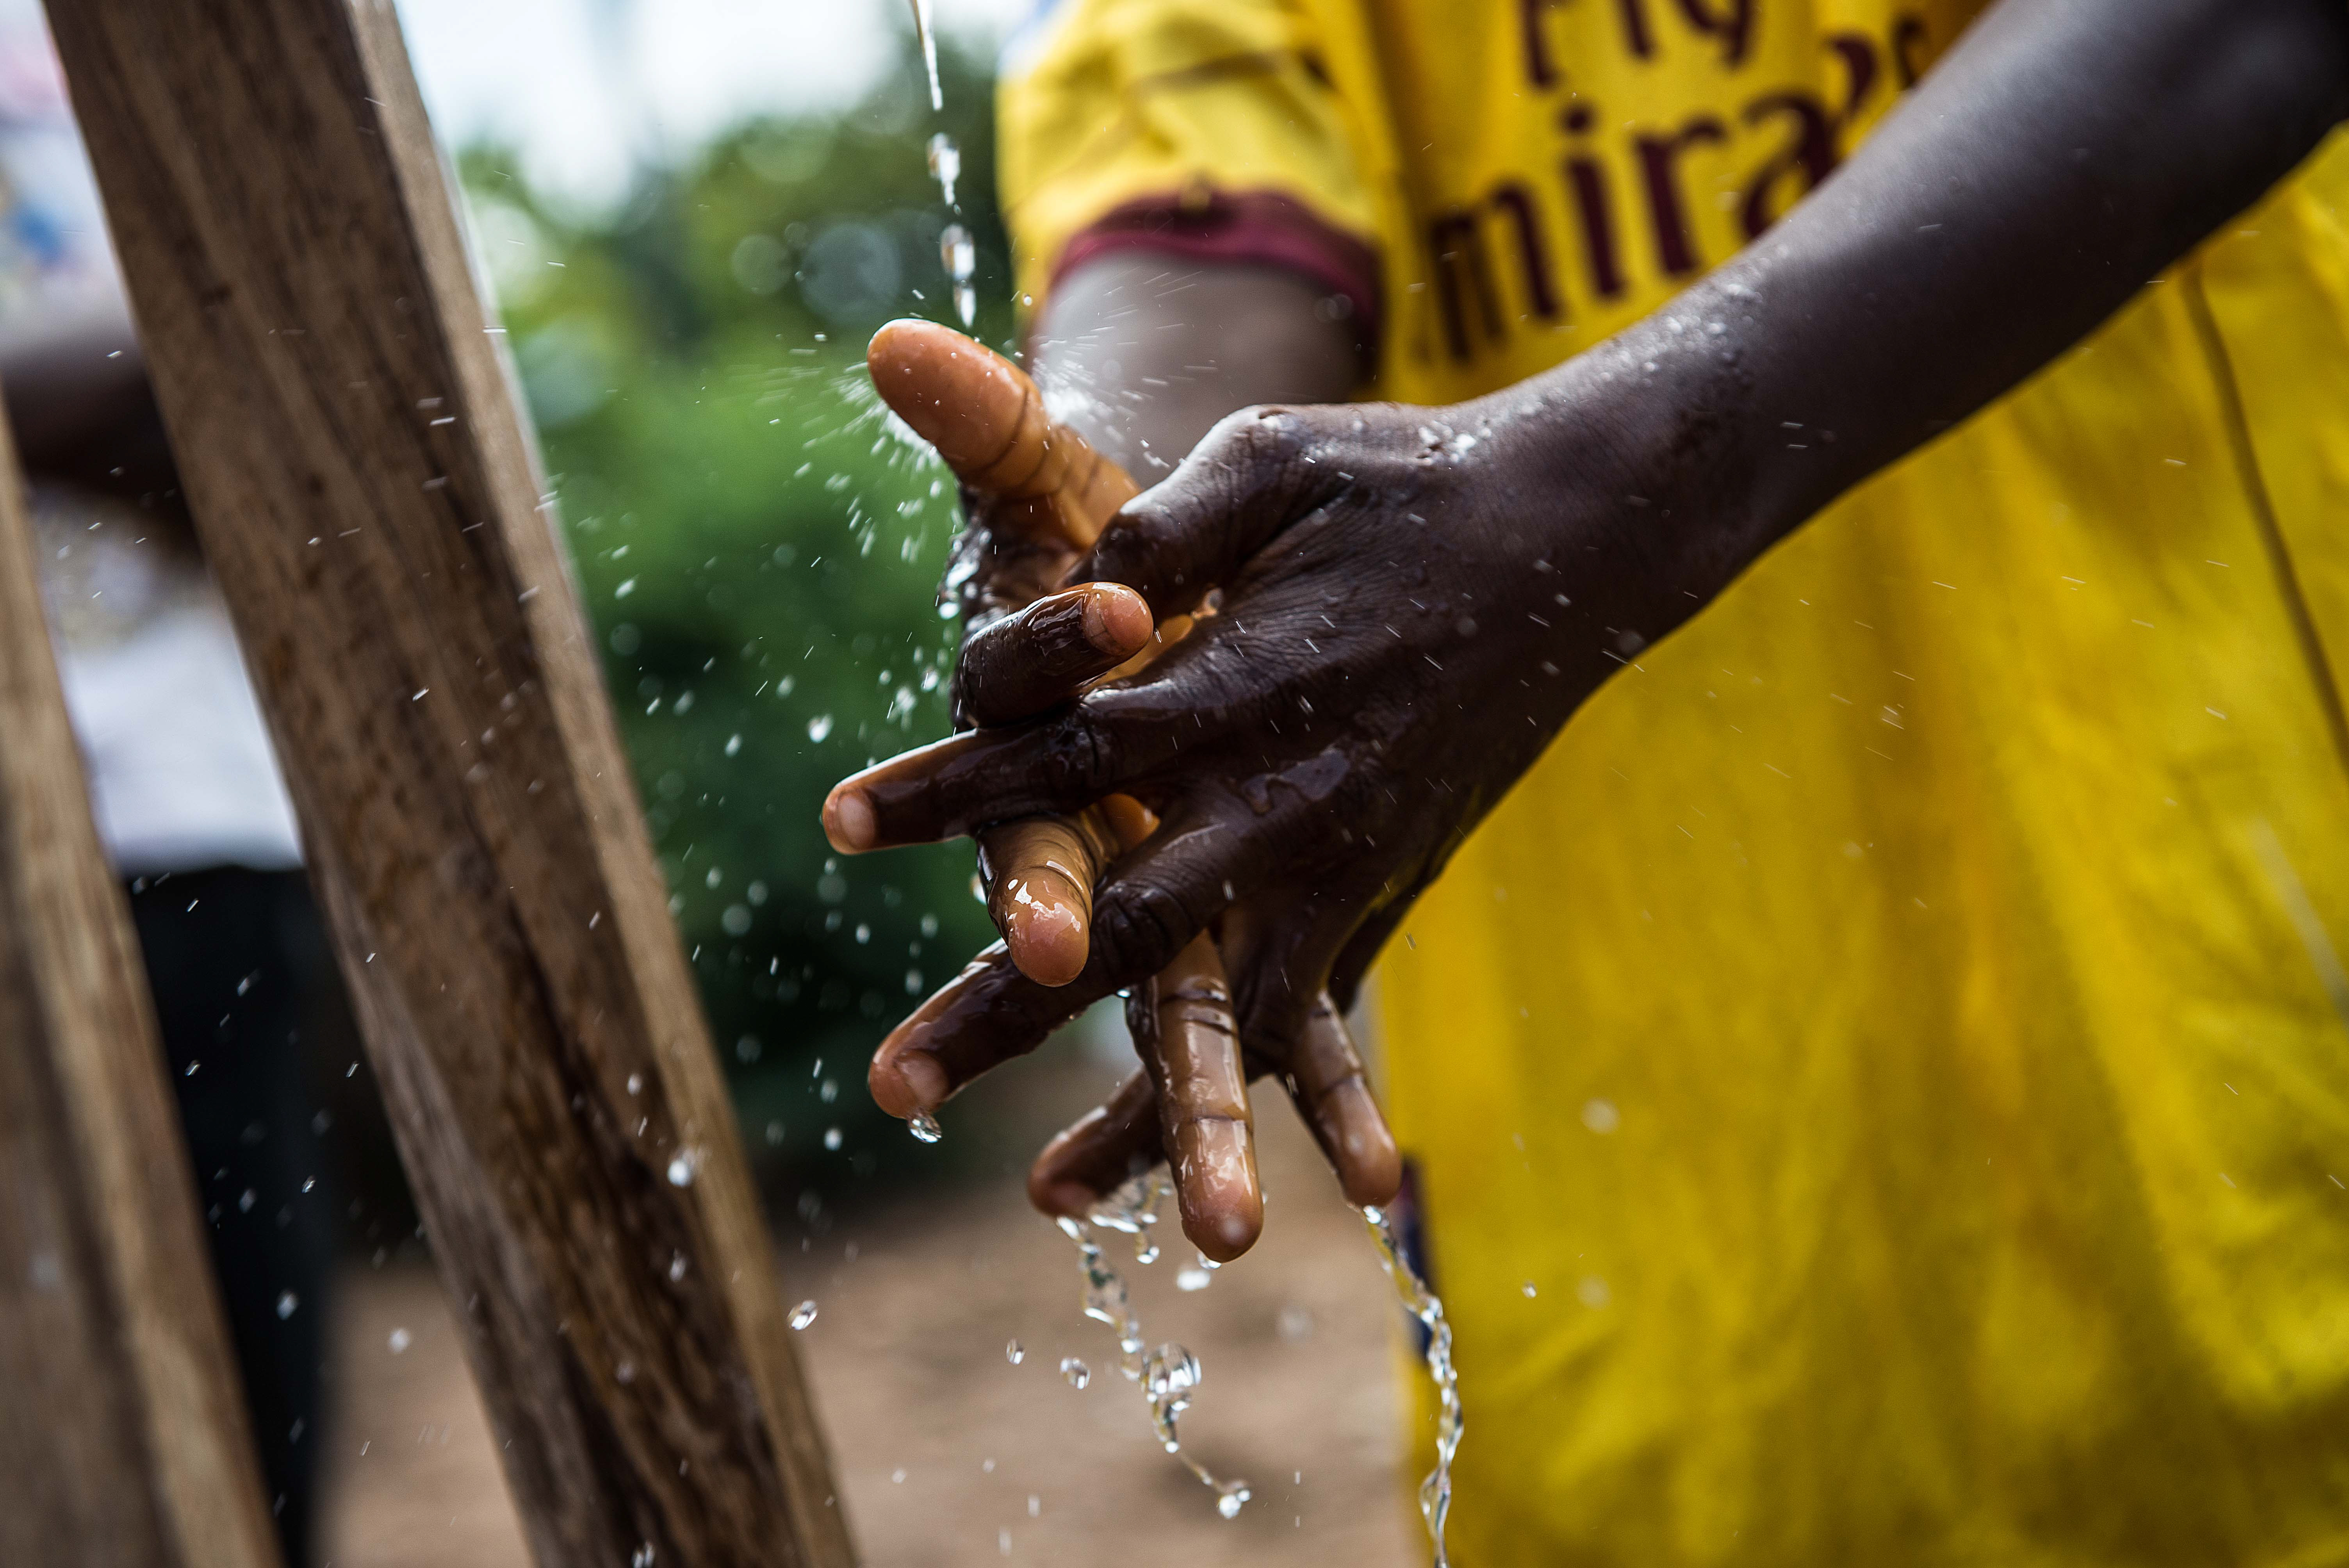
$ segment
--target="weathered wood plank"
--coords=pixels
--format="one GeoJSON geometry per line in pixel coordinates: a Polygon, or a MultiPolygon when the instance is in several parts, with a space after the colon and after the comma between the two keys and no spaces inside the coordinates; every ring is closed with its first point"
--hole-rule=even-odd
{"type": "Polygon", "coordinates": [[[342,964],[537,1559],[551,1564],[844,1564],[853,1555],[823,1446],[784,1324],[779,1284],[734,1125],[576,601],[390,7],[384,0],[53,0],[50,11],[199,531],[224,588],[285,764],[342,964]]]}
{"type": "Polygon", "coordinates": [[[99,1568],[272,1568],[280,1562],[226,1327],[204,1246],[196,1195],[126,903],[100,849],[43,620],[20,470],[0,420],[0,1563],[82,1563],[99,1568]]]}

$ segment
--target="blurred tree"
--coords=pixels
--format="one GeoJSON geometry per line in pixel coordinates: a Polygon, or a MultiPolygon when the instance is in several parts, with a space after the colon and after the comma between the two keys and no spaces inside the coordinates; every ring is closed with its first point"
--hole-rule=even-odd
{"type": "Polygon", "coordinates": [[[915,1147],[864,1092],[864,1064],[884,1030],[991,934],[972,893],[967,846],[835,862],[816,824],[829,784],[870,759],[947,733],[943,692],[955,632],[931,597],[957,516],[952,482],[872,397],[860,350],[872,327],[897,314],[952,320],[937,239],[949,216],[926,170],[926,143],[941,129],[963,148],[962,220],[978,242],[979,335],[1006,348],[1012,327],[1005,240],[994,199],[991,71],[948,39],[940,57],[947,108],[934,117],[909,37],[901,67],[844,114],[758,120],[723,136],[676,168],[647,167],[625,209],[607,217],[568,214],[528,188],[496,148],[474,148],[459,160],[477,239],[497,292],[672,895],[754,1156],[820,1191],[896,1163],[915,1147]]]}

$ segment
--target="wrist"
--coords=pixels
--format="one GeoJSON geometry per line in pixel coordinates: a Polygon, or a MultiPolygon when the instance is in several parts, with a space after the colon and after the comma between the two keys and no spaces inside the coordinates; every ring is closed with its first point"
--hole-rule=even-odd
{"type": "Polygon", "coordinates": [[[1692,614],[1807,514],[1785,472],[1790,459],[1821,469],[1837,460],[1833,433],[1787,428],[1768,415],[1754,371],[1754,303],[1707,280],[1631,327],[1543,375],[1461,407],[1457,422],[1493,430],[1495,460],[1518,493],[1541,499],[1529,511],[1527,548],[1540,560],[1607,555],[1618,589],[1640,603],[1650,641],[1692,614]]]}

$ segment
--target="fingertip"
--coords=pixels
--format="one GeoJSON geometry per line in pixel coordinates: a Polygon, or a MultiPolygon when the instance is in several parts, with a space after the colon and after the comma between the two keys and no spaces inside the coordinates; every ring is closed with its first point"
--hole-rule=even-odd
{"type": "Polygon", "coordinates": [[[864,853],[873,848],[876,838],[876,817],[870,800],[864,791],[845,782],[835,787],[826,799],[823,812],[823,823],[827,839],[834,848],[847,854],[864,853]]]}
{"type": "Polygon", "coordinates": [[[1194,1216],[1186,1208],[1182,1219],[1185,1235],[1204,1256],[1217,1264],[1228,1263],[1246,1253],[1260,1238],[1264,1218],[1260,1203],[1194,1216]]]}
{"type": "Polygon", "coordinates": [[[919,1112],[936,1109],[947,1097],[948,1085],[943,1068],[927,1054],[915,1049],[895,1049],[885,1042],[868,1069],[868,1088],[876,1104],[889,1115],[909,1120],[919,1112]]]}
{"type": "Polygon", "coordinates": [[[1392,1132],[1367,1087],[1358,1079],[1344,1085],[1330,1097],[1326,1134],[1331,1145],[1331,1156],[1344,1195],[1355,1206],[1385,1205],[1400,1191],[1402,1173],[1401,1154],[1392,1132]]]}
{"type": "Polygon", "coordinates": [[[1131,589],[1117,583],[1095,583],[1085,588],[1087,598],[1082,630],[1089,643],[1103,655],[1123,662],[1149,645],[1154,632],[1154,620],[1143,598],[1131,589]]]}
{"type": "Polygon", "coordinates": [[[1340,1168],[1340,1186],[1349,1202],[1356,1206],[1384,1206],[1392,1202],[1401,1190],[1402,1174],[1400,1154],[1391,1138],[1376,1140],[1376,1147],[1357,1156],[1351,1150],[1340,1168]]]}
{"type": "Polygon", "coordinates": [[[1245,1121],[1207,1119],[1187,1124],[1176,1132],[1174,1171],[1185,1236],[1214,1262],[1227,1262],[1244,1253],[1260,1237],[1263,1221],[1263,1205],[1250,1130],[1245,1121]]]}
{"type": "Polygon", "coordinates": [[[1082,971],[1088,955],[1088,936],[1085,919],[1079,911],[1058,900],[1015,903],[1006,920],[1005,941],[1014,962],[1023,975],[1040,985],[1057,987],[1072,983],[1082,971]]]}
{"type": "Polygon", "coordinates": [[[1081,1183],[1071,1181],[1053,1181],[1032,1175],[1028,1190],[1031,1205],[1048,1217],[1083,1219],[1100,1197],[1081,1183]]]}

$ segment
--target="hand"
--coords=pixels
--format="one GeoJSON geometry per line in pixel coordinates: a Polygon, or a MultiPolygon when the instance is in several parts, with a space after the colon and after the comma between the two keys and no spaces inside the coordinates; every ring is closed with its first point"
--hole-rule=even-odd
{"type": "MultiPolygon", "coordinates": [[[[1113,665],[1133,671],[1187,633],[1193,618],[1177,614],[1153,634],[1150,615],[1132,592],[1102,583],[1055,593],[1068,566],[1135,487],[1071,430],[1050,422],[1030,379],[977,343],[931,324],[902,322],[875,335],[867,360],[883,396],[957,471],[970,523],[947,579],[972,626],[955,684],[958,721],[988,723],[1023,717],[1065,701],[1113,665]]],[[[1049,1212],[1077,1212],[1164,1150],[1174,1170],[1185,1229],[1204,1252],[1227,1260],[1251,1245],[1262,1224],[1249,1109],[1224,971],[1213,943],[1201,936],[1138,991],[1128,1013],[1144,1069],[1116,1099],[1128,1147],[1103,1149],[1090,1117],[1040,1161],[1033,1188],[1049,1212]],[[1072,1183],[1067,1163],[1107,1153],[1117,1161],[1072,1183]]],[[[1091,891],[1100,865],[1148,838],[1155,820],[1130,798],[1116,796],[1070,815],[1041,814],[995,825],[978,833],[990,912],[1006,936],[1005,955],[1026,977],[1049,986],[1074,979],[1084,960],[1091,891]]],[[[1378,1202],[1392,1194],[1398,1161],[1341,1023],[1328,1008],[1315,1051],[1305,1053],[1309,1119],[1352,1190],[1378,1202]]]]}
{"type": "MultiPolygon", "coordinates": [[[[1114,793],[1138,800],[1164,820],[1157,832],[1117,861],[1094,893],[1087,963],[1066,987],[1043,987],[989,954],[923,1006],[884,1047],[871,1073],[876,1099],[902,1114],[934,1106],[980,1072],[1027,1049],[1101,995],[1145,984],[1210,929],[1228,971],[1241,1042],[1251,1064],[1283,1074],[1316,1129],[1360,1202],[1391,1197],[1398,1170],[1391,1150],[1349,1150],[1356,1128],[1340,1108],[1369,1103],[1337,1010],[1418,892],[1588,694],[1641,645],[1694,607],[1651,555],[1622,465],[1595,460],[1623,445],[1599,415],[1611,403],[1592,377],[1585,441],[1560,448],[1558,398],[1532,395],[1447,411],[1387,407],[1252,410],[1225,422],[1165,483],[1127,505],[1073,573],[1135,587],[1162,617],[1190,612],[1218,590],[1222,610],[1148,667],[1030,722],[959,736],[847,779],[826,805],[827,831],[844,852],[947,837],[988,822],[1080,807],[1114,793]]],[[[1040,1204],[1066,1209],[1153,1152],[1151,1119],[1125,1094],[1049,1150],[1030,1181],[1040,1204]]],[[[970,671],[968,689],[985,702],[986,671],[970,671]]]]}

